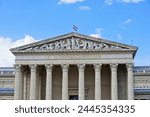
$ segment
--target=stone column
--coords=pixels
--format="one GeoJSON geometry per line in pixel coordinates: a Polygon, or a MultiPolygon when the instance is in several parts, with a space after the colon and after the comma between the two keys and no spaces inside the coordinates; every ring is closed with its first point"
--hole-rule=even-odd
{"type": "Polygon", "coordinates": [[[128,95],[127,93],[128,97],[128,100],[134,100],[134,93],[133,80],[133,64],[131,63],[129,64],[127,64],[127,73],[128,75],[127,74],[128,78],[127,82],[128,80],[128,85],[127,89],[128,95]]]}
{"type": "Polygon", "coordinates": [[[111,69],[111,99],[113,100],[117,100],[118,98],[118,90],[117,77],[117,66],[119,65],[116,64],[112,64],[110,65],[111,69]]]}
{"type": "Polygon", "coordinates": [[[49,64],[51,65],[45,65],[46,69],[46,100],[52,100],[52,69],[53,65],[49,64]]]}
{"type": "Polygon", "coordinates": [[[95,72],[95,100],[101,100],[101,68],[102,64],[94,64],[95,72]]]}
{"type": "Polygon", "coordinates": [[[17,65],[13,66],[15,67],[15,84],[14,97],[15,100],[22,100],[23,98],[23,80],[22,76],[21,65],[17,65]]]}
{"type": "Polygon", "coordinates": [[[63,73],[61,74],[63,74],[62,81],[62,100],[68,100],[68,71],[69,65],[67,64],[63,64],[61,65],[63,73]]]}
{"type": "Polygon", "coordinates": [[[36,71],[37,65],[30,65],[31,72],[30,85],[30,100],[36,100],[36,71]]]}
{"type": "Polygon", "coordinates": [[[39,76],[39,100],[41,100],[41,79],[42,79],[40,75],[39,76]]]}
{"type": "Polygon", "coordinates": [[[39,88],[40,84],[39,83],[39,79],[40,69],[36,69],[36,100],[39,100],[39,88]]]}
{"type": "Polygon", "coordinates": [[[24,89],[24,100],[27,100],[27,78],[28,76],[27,69],[24,73],[24,85],[23,83],[24,89]]]}
{"type": "Polygon", "coordinates": [[[85,98],[85,89],[84,76],[84,72],[85,64],[78,64],[77,67],[78,65],[79,75],[79,86],[78,90],[79,96],[79,100],[84,100],[85,98]]]}
{"type": "Polygon", "coordinates": [[[29,72],[27,80],[27,100],[31,99],[30,98],[30,80],[31,74],[29,72]]]}

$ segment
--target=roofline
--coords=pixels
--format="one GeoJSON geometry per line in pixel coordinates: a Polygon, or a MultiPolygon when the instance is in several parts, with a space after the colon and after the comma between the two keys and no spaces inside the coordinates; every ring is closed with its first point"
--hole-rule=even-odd
{"type": "MultiPolygon", "coordinates": [[[[98,37],[94,37],[87,35],[82,34],[74,32],[70,32],[72,33],[69,33],[57,36],[52,37],[45,39],[44,38],[44,43],[45,43],[51,39],[56,39],[54,41],[60,38],[61,37],[65,38],[71,36],[77,36],[86,37],[92,39],[97,39],[95,40],[100,39],[102,41],[112,43],[121,45],[125,46],[129,46],[134,48],[137,49],[138,47],[131,45],[119,43],[120,42],[110,41],[110,40],[99,37],[98,39],[98,37]]],[[[42,45],[43,40],[42,40],[28,44],[20,46],[13,48],[9,49],[11,50],[23,47],[29,46],[34,44],[35,45],[41,43],[42,45]]]]}
{"type": "Polygon", "coordinates": [[[108,43],[106,42],[111,43],[116,45],[120,45],[124,47],[128,46],[129,47],[134,51],[133,56],[134,59],[136,53],[138,49],[138,47],[131,45],[123,44],[118,42],[112,41],[106,39],[95,37],[94,37],[87,35],[82,34],[74,32],[70,32],[72,33],[69,33],[53,37],[52,37],[42,40],[28,44],[22,46],[14,47],[16,48],[12,48],[9,50],[13,53],[15,53],[15,50],[17,53],[17,50],[21,48],[25,48],[26,47],[27,48],[31,46],[36,46],[38,44],[42,44],[46,43],[50,40],[56,41],[60,39],[61,38],[62,39],[72,36],[78,36],[82,38],[85,38],[90,39],[94,41],[102,40],[100,41],[103,42],[108,43]]]}

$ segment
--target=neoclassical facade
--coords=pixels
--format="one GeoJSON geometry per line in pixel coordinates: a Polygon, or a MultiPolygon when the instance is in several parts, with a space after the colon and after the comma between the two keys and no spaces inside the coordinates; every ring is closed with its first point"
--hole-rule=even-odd
{"type": "Polygon", "coordinates": [[[27,99],[36,100],[46,99],[47,100],[66,100],[70,99],[89,100],[124,100],[134,100],[133,74],[133,62],[137,49],[137,47],[114,42],[81,34],[72,32],[74,33],[71,33],[44,40],[38,42],[15,48],[12,48],[11,51],[15,56],[15,84],[14,99],[19,100],[27,99]]]}
{"type": "MultiPolygon", "coordinates": [[[[134,99],[137,100],[150,100],[150,66],[134,66],[133,70],[134,82],[134,99]]],[[[0,100],[13,100],[14,98],[14,87],[15,71],[14,67],[0,67],[0,100]]],[[[70,97],[70,99],[78,99],[76,96],[76,98],[70,97]]]]}

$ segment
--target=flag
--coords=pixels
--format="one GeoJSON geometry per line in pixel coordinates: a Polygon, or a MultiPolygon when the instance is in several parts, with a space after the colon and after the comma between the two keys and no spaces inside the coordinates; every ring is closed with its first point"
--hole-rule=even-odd
{"type": "Polygon", "coordinates": [[[78,29],[78,27],[74,25],[73,24],[73,28],[76,32],[78,29]]]}

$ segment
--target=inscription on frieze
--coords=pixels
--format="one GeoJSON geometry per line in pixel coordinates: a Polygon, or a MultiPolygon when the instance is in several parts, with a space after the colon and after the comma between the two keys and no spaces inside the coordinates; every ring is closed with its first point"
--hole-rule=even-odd
{"type": "Polygon", "coordinates": [[[91,59],[92,61],[94,55],[95,60],[96,58],[100,58],[103,56],[99,54],[94,54],[88,53],[90,54],[79,54],[75,56],[72,54],[68,55],[70,54],[66,55],[68,54],[64,54],[58,55],[60,54],[54,55],[49,56],[49,59],[55,59],[53,60],[58,59],[82,59],[80,60],[85,59],[91,59]]]}

